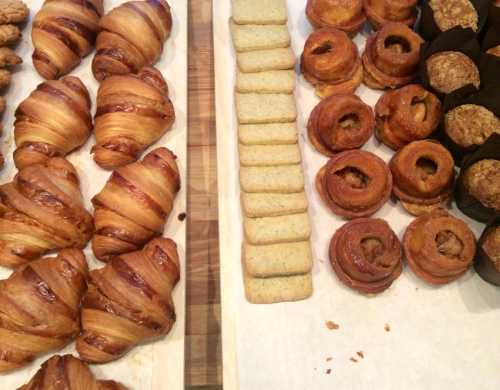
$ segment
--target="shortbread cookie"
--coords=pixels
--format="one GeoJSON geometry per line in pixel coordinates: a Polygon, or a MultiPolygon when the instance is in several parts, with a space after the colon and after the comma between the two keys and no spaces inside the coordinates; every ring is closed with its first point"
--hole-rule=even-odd
{"type": "Polygon", "coordinates": [[[244,94],[236,93],[236,106],[239,124],[279,123],[294,122],[297,116],[294,97],[289,94],[244,94]]]}
{"type": "Polygon", "coordinates": [[[296,123],[291,122],[289,123],[257,124],[239,125],[238,131],[239,135],[239,143],[247,145],[259,145],[282,144],[293,144],[297,143],[297,128],[296,123]]]}
{"type": "Polygon", "coordinates": [[[238,52],[242,52],[280,48],[287,48],[290,44],[290,36],[286,25],[239,25],[232,21],[230,22],[233,41],[235,47],[238,52]]]}
{"type": "Polygon", "coordinates": [[[244,214],[248,217],[263,217],[278,216],[306,212],[308,205],[307,198],[305,192],[300,192],[287,194],[273,193],[251,193],[241,192],[241,198],[244,214]]]}
{"type": "Polygon", "coordinates": [[[245,238],[249,244],[258,245],[264,245],[280,243],[301,241],[309,239],[311,230],[307,213],[296,214],[274,217],[250,218],[244,217],[244,226],[245,238]]]}
{"type": "Polygon", "coordinates": [[[276,71],[272,71],[249,73],[237,72],[236,81],[236,91],[242,93],[283,93],[292,94],[295,88],[295,82],[296,76],[294,70],[278,70],[276,71]]]}
{"type": "Polygon", "coordinates": [[[269,167],[240,167],[240,181],[241,187],[245,192],[254,193],[268,192],[273,193],[287,193],[302,192],[304,188],[304,178],[301,165],[297,164],[294,165],[279,166],[269,167]]]}
{"type": "Polygon", "coordinates": [[[232,13],[235,23],[240,24],[285,24],[287,21],[287,13],[285,0],[232,0],[232,13]]]}
{"type": "Polygon", "coordinates": [[[29,10],[27,6],[23,2],[19,0],[0,0],[0,24],[19,23],[24,22],[27,18],[29,14],[29,10]]]}
{"type": "Polygon", "coordinates": [[[312,265],[312,255],[310,241],[302,241],[300,242],[254,246],[245,242],[242,249],[243,257],[247,273],[253,277],[267,277],[303,274],[311,271],[312,265]]]}
{"type": "Polygon", "coordinates": [[[301,162],[301,156],[298,144],[284,145],[246,145],[240,144],[239,148],[240,164],[242,166],[272,166],[296,164],[301,162]]]}
{"type": "Polygon", "coordinates": [[[17,56],[13,50],[7,47],[1,47],[0,50],[0,68],[2,68],[16,65],[22,63],[22,59],[18,55],[17,56]]]}
{"type": "Polygon", "coordinates": [[[248,73],[257,72],[261,72],[273,70],[285,70],[294,68],[295,64],[295,57],[292,50],[290,47],[284,48],[237,53],[237,63],[240,71],[248,73]]]}
{"type": "Polygon", "coordinates": [[[0,25],[0,46],[10,45],[11,44],[15,43],[20,40],[21,36],[21,32],[19,28],[14,25],[8,24],[6,25],[0,25]]]}

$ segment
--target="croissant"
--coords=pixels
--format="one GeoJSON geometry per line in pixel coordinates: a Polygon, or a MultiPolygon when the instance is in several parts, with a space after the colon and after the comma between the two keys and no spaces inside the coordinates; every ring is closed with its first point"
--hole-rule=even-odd
{"type": "Polygon", "coordinates": [[[106,169],[113,169],[135,161],[144,150],[159,139],[173,124],[175,117],[174,108],[168,96],[168,87],[161,73],[154,68],[148,67],[140,70],[138,74],[118,75],[110,77],[103,81],[99,88],[97,96],[97,109],[95,117],[95,130],[96,144],[93,148],[94,159],[98,165],[106,169]]]}
{"type": "Polygon", "coordinates": [[[113,256],[140,249],[154,236],[161,234],[166,220],[172,209],[175,197],[180,188],[180,179],[175,155],[166,148],[157,148],[146,155],[143,160],[125,166],[115,170],[104,187],[92,200],[95,208],[95,215],[96,233],[92,240],[92,246],[95,256],[102,261],[107,261],[113,256]]]}
{"type": "Polygon", "coordinates": [[[113,9],[102,18],[99,24],[101,29],[96,42],[96,54],[92,63],[92,70],[96,79],[100,81],[110,75],[135,73],[145,66],[152,65],[157,61],[162,52],[164,43],[170,35],[172,24],[172,19],[169,4],[164,0],[148,0],[144,1],[129,1],[113,9]]]}
{"type": "Polygon", "coordinates": [[[175,311],[171,293],[180,278],[179,263],[176,244],[172,240],[161,237],[153,239],[140,251],[125,254],[114,258],[103,268],[90,272],[89,288],[83,300],[82,319],[82,332],[77,340],[76,349],[83,360],[95,363],[103,363],[115,360],[122,356],[137,344],[166,335],[175,323],[175,311]]]}
{"type": "Polygon", "coordinates": [[[92,217],[84,208],[79,186],[79,180],[75,169],[69,162],[62,158],[52,158],[41,164],[31,165],[19,171],[13,181],[0,186],[0,265],[10,267],[16,267],[35,259],[52,250],[70,247],[83,247],[91,238],[93,231],[93,224],[92,217]]]}
{"type": "Polygon", "coordinates": [[[8,279],[0,281],[0,373],[10,371],[26,365],[38,356],[49,351],[61,348],[70,342],[80,331],[79,310],[81,299],[86,289],[86,279],[88,271],[87,264],[82,250],[72,248],[62,250],[57,257],[39,259],[18,268],[8,279]]]}
{"type": "Polygon", "coordinates": [[[82,58],[89,54],[92,50],[99,30],[99,20],[103,13],[103,0],[86,0],[82,1],[68,0],[46,0],[34,19],[32,31],[32,39],[34,48],[33,57],[33,64],[38,73],[45,79],[55,79],[68,73],[80,63],[82,58]]]}
{"type": "Polygon", "coordinates": [[[45,361],[29,383],[17,389],[20,390],[71,390],[75,389],[90,390],[127,390],[124,386],[114,381],[106,381],[96,380],[93,374],[89,368],[85,363],[71,355],[56,355],[45,361]],[[57,383],[57,387],[53,386],[57,383]]]}
{"type": "Polygon", "coordinates": [[[48,158],[58,156],[63,157],[83,144],[88,138],[92,130],[91,103],[88,91],[79,78],[72,76],[67,76],[59,80],[47,81],[39,85],[18,107],[15,114],[16,118],[14,132],[17,148],[14,154],[14,161],[18,169],[37,163],[44,163],[48,158]]]}

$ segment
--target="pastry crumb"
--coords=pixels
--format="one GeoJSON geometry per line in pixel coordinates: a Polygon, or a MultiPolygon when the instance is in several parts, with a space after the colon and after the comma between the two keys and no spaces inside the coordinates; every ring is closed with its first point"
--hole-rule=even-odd
{"type": "Polygon", "coordinates": [[[325,321],[327,322],[325,324],[327,328],[331,330],[335,330],[339,329],[340,326],[334,322],[332,321],[325,321]]]}
{"type": "Polygon", "coordinates": [[[364,359],[364,353],[361,351],[357,351],[356,353],[360,358],[364,359]]]}
{"type": "Polygon", "coordinates": [[[332,370],[331,369],[327,369],[326,372],[326,374],[330,375],[328,374],[330,374],[332,370]]]}
{"type": "Polygon", "coordinates": [[[384,328],[386,332],[390,332],[391,330],[391,328],[389,324],[385,324],[384,328]]]}
{"type": "Polygon", "coordinates": [[[333,357],[327,357],[326,360],[326,362],[329,362],[333,360],[333,357]]]}
{"type": "Polygon", "coordinates": [[[359,361],[353,357],[352,358],[351,356],[350,361],[357,363],[359,361]]]}

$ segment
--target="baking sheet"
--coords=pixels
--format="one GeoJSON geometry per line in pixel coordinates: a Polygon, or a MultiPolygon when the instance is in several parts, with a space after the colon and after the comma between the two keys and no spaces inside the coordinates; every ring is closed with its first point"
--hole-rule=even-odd
{"type": "MultiPolygon", "coordinates": [[[[500,289],[481,280],[472,270],[456,282],[443,287],[431,287],[415,277],[408,267],[390,289],[378,296],[366,297],[343,286],[334,275],[328,260],[328,246],[332,235],[345,221],[329,212],[313,188],[315,174],[328,159],[315,151],[307,140],[305,126],[310,112],[319,101],[310,85],[298,74],[296,94],[298,113],[298,123],[312,226],[314,295],[309,299],[301,302],[267,305],[252,305],[245,301],[240,261],[242,234],[238,176],[237,127],[234,105],[235,58],[228,23],[231,12],[230,0],[214,1],[213,18],[215,56],[219,200],[223,362],[224,387],[230,389],[254,390],[259,389],[315,390],[348,389],[500,389],[500,289]],[[340,326],[338,330],[328,330],[325,321],[333,321],[340,326]],[[387,323],[391,331],[385,330],[387,323]]],[[[296,57],[300,56],[305,40],[312,30],[305,16],[305,0],[288,0],[289,28],[296,57]]],[[[373,216],[386,219],[400,238],[412,218],[391,200],[373,216]]],[[[362,148],[374,152],[387,162],[393,153],[373,138],[362,148]]],[[[367,103],[374,106],[381,93],[362,85],[356,92],[367,103]]],[[[451,213],[467,221],[478,238],[483,226],[467,218],[454,207],[451,213]]],[[[355,38],[361,54],[368,31],[368,27],[355,38]]]]}
{"type": "MultiPolygon", "coordinates": [[[[172,331],[164,339],[136,347],[123,358],[108,364],[91,366],[98,379],[116,379],[133,390],[140,390],[144,389],[161,390],[167,389],[180,390],[184,388],[184,349],[185,303],[186,220],[179,222],[178,215],[186,210],[187,164],[187,2],[183,0],[168,0],[172,9],[173,27],[171,35],[165,46],[160,60],[155,65],[163,74],[168,84],[170,97],[175,107],[176,118],[173,128],[143,154],[159,146],[166,146],[176,154],[182,181],[182,187],[175,201],[174,208],[167,223],[164,235],[173,239],[178,245],[181,267],[181,278],[174,291],[174,297],[177,319],[172,331]]],[[[16,53],[23,58],[23,64],[16,67],[10,87],[5,97],[8,106],[2,120],[4,128],[1,148],[6,160],[5,166],[0,173],[0,184],[12,179],[16,172],[12,157],[15,146],[13,134],[14,113],[16,108],[43,79],[34,70],[31,59],[33,49],[30,36],[31,32],[31,20],[42,4],[41,0],[24,0],[30,9],[30,21],[24,28],[22,41],[16,48],[16,53]]],[[[102,189],[111,173],[96,166],[90,154],[90,150],[95,141],[93,134],[83,147],[69,155],[68,159],[74,164],[78,172],[87,210],[93,210],[90,199],[102,189]]],[[[28,381],[39,368],[40,364],[53,354],[48,354],[39,358],[26,367],[10,374],[0,376],[0,389],[15,389],[28,381]]],[[[95,113],[95,101],[98,85],[91,72],[91,64],[93,52],[70,74],[80,77],[88,89],[92,100],[92,112],[95,113]]],[[[94,258],[89,244],[84,250],[91,269],[104,266],[94,258]]],[[[125,2],[118,0],[104,0],[105,12],[125,2]]],[[[0,266],[0,279],[7,278],[11,271],[0,266]]],[[[69,347],[55,353],[74,353],[74,342],[69,347]]]]}

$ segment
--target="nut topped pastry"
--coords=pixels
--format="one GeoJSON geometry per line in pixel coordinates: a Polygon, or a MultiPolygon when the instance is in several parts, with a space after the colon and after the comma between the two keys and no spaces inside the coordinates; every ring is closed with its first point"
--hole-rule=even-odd
{"type": "Polygon", "coordinates": [[[475,260],[474,267],[479,276],[486,281],[495,285],[500,286],[500,217],[498,217],[489,224],[485,229],[482,234],[478,244],[478,249],[475,260]]]}
{"type": "Polygon", "coordinates": [[[363,2],[365,11],[368,19],[374,28],[376,29],[380,28],[383,24],[390,22],[399,22],[410,26],[414,24],[416,19],[416,10],[417,0],[401,0],[397,1],[391,0],[364,0],[363,2]]]}
{"type": "Polygon", "coordinates": [[[479,19],[478,12],[470,0],[429,0],[429,5],[433,12],[434,21],[441,31],[446,31],[454,27],[459,26],[466,28],[472,28],[473,31],[477,31],[479,19]]]}
{"type": "Polygon", "coordinates": [[[363,9],[363,4],[362,0],[308,0],[306,7],[306,15],[311,24],[316,28],[331,27],[341,29],[352,36],[360,30],[366,18],[363,9]]]}
{"type": "Polygon", "coordinates": [[[490,208],[500,213],[500,160],[490,159],[483,159],[471,165],[466,171],[464,175],[464,185],[469,194],[481,202],[485,207],[490,208]]]}

